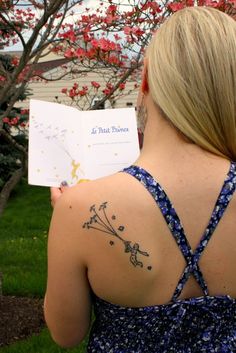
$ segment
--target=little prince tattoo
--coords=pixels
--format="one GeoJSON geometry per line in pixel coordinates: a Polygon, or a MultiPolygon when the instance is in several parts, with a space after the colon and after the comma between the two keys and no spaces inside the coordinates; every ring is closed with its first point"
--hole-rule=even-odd
{"type": "MultiPolygon", "coordinates": [[[[124,252],[130,254],[129,259],[132,265],[136,267],[138,266],[143,268],[143,262],[140,260],[141,256],[149,257],[149,255],[146,251],[142,251],[138,243],[131,244],[133,242],[125,240],[120,234],[126,229],[123,225],[119,225],[118,228],[113,226],[115,219],[116,221],[116,216],[114,215],[111,216],[111,219],[109,219],[106,212],[107,208],[108,202],[104,202],[98,207],[98,211],[95,204],[90,207],[90,213],[92,214],[89,221],[88,221],[83,224],[83,228],[90,229],[94,229],[109,235],[113,237],[109,242],[110,245],[113,246],[115,245],[115,238],[122,242],[124,245],[124,252]]],[[[152,266],[146,266],[149,271],[152,269],[152,266]]]]}

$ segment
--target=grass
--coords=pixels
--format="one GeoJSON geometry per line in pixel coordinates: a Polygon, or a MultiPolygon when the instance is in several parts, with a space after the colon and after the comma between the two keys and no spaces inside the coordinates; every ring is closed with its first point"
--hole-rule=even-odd
{"type": "MultiPolygon", "coordinates": [[[[3,274],[3,295],[12,295],[36,297],[43,297],[46,285],[46,276],[47,260],[46,255],[47,241],[47,237],[51,214],[51,210],[49,193],[49,189],[40,187],[28,186],[24,179],[14,191],[0,220],[0,270],[3,274]]],[[[24,341],[18,342],[0,349],[0,353],[76,353],[83,353],[85,350],[85,342],[75,349],[63,349],[59,347],[53,342],[46,327],[39,335],[35,335],[24,341]]]]}
{"type": "Polygon", "coordinates": [[[67,349],[65,349],[61,348],[54,343],[52,341],[49,334],[47,329],[44,329],[41,333],[40,335],[35,335],[30,338],[30,339],[16,343],[8,347],[5,347],[0,349],[0,353],[81,353],[85,351],[86,347],[86,342],[82,343],[79,348],[67,349]]]}
{"type": "Polygon", "coordinates": [[[0,220],[0,269],[3,274],[3,292],[5,295],[38,296],[43,296],[45,290],[46,278],[46,248],[48,228],[50,222],[51,210],[49,200],[49,190],[45,188],[28,186],[24,180],[14,192],[0,220]]]}
{"type": "Polygon", "coordinates": [[[39,234],[38,236],[33,234],[32,238],[28,237],[27,239],[22,235],[18,238],[0,240],[0,268],[3,274],[3,291],[4,295],[13,295],[37,297],[42,297],[45,291],[46,279],[45,275],[46,273],[46,247],[44,235],[39,234]]]}

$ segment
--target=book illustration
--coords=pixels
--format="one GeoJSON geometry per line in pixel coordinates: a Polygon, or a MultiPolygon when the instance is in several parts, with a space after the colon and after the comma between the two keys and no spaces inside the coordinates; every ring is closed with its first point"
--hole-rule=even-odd
{"type": "Polygon", "coordinates": [[[89,181],[89,179],[84,179],[79,178],[78,174],[80,174],[80,173],[84,175],[84,173],[82,169],[80,167],[80,163],[76,163],[75,160],[72,160],[71,164],[72,166],[71,175],[72,179],[71,184],[75,184],[74,183],[78,184],[84,182],[89,181]]]}
{"type": "Polygon", "coordinates": [[[75,160],[72,160],[71,165],[72,163],[72,167],[71,174],[72,180],[75,180],[77,182],[79,178],[77,174],[77,170],[79,169],[80,165],[80,163],[76,163],[75,160]]]}
{"type": "MultiPolygon", "coordinates": [[[[85,181],[89,181],[89,179],[80,178],[81,173],[84,177],[84,173],[80,162],[76,161],[66,147],[65,141],[67,140],[67,136],[66,136],[68,132],[67,129],[61,129],[57,126],[53,128],[53,131],[51,125],[46,125],[42,123],[37,123],[35,120],[34,116],[31,117],[31,122],[33,126],[33,128],[37,130],[39,134],[43,136],[48,142],[52,142],[56,144],[67,156],[70,160],[71,169],[70,174],[71,180],[67,180],[67,183],[72,185],[80,183],[85,181]]],[[[57,174],[54,176],[59,179],[61,177],[57,174]]],[[[37,172],[41,172],[41,170],[37,168],[37,172]]],[[[44,154],[44,152],[42,149],[41,153],[44,154]]],[[[58,168],[54,167],[54,171],[58,168]]]]}

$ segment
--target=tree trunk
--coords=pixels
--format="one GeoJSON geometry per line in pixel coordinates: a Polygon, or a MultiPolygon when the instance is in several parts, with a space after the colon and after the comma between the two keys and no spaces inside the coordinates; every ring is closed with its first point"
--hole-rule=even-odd
{"type": "Polygon", "coordinates": [[[1,192],[0,193],[0,217],[1,217],[10,195],[15,186],[16,186],[21,179],[24,174],[24,169],[23,167],[19,169],[18,169],[14,172],[10,178],[5,184],[1,192]]]}

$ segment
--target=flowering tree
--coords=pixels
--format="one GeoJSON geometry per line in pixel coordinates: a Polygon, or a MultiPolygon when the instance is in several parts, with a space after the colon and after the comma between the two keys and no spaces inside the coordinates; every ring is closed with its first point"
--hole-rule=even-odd
{"type": "Polygon", "coordinates": [[[63,93],[71,99],[71,103],[82,109],[97,109],[106,101],[114,102],[120,95],[124,94],[126,86],[129,81],[135,82],[131,89],[137,89],[144,51],[149,42],[152,35],[165,20],[174,12],[188,6],[211,6],[235,16],[235,0],[162,0],[158,1],[144,0],[102,0],[98,1],[80,0],[0,0],[0,48],[5,48],[17,42],[22,43],[23,51],[20,59],[12,57],[10,70],[0,62],[0,137],[12,148],[19,152],[19,166],[11,175],[2,189],[0,195],[0,215],[4,207],[11,191],[25,172],[27,167],[27,148],[12,133],[14,127],[19,133],[24,135],[27,127],[26,112],[14,112],[13,107],[30,80],[37,77],[43,80],[58,80],[68,75],[78,78],[73,86],[63,88],[63,93]],[[37,61],[49,51],[53,52],[66,58],[68,63],[62,67],[59,75],[48,77],[37,69],[37,61]],[[92,71],[103,77],[104,85],[93,80],[88,87],[83,84],[83,76],[92,71]],[[24,31],[29,38],[25,39],[24,31]]]}
{"type": "Polygon", "coordinates": [[[66,87],[61,91],[71,99],[72,104],[76,105],[81,109],[96,109],[107,100],[109,99],[113,102],[122,95],[124,94],[127,82],[130,81],[134,82],[133,89],[137,89],[140,78],[140,67],[142,64],[143,54],[145,49],[149,42],[152,35],[166,19],[173,13],[187,6],[211,6],[217,8],[222,11],[235,15],[235,0],[230,1],[226,0],[184,0],[174,1],[164,0],[160,1],[142,0],[112,0],[105,1],[100,0],[97,8],[91,11],[91,8],[85,8],[85,12],[75,20],[73,24],[64,22],[58,35],[61,41],[53,46],[52,50],[70,60],[70,64],[65,71],[77,75],[79,81],[74,83],[72,87],[66,87]],[[84,77],[85,73],[94,71],[103,78],[104,84],[102,86],[99,82],[91,81],[90,86],[84,86],[80,77],[84,77]],[[93,105],[95,96],[101,98],[93,105]]]}
{"type": "Polygon", "coordinates": [[[17,151],[18,157],[18,166],[11,174],[6,182],[1,189],[0,196],[0,216],[5,206],[11,191],[25,173],[27,169],[27,148],[24,139],[19,139],[19,134],[13,134],[14,128],[19,130],[20,135],[25,135],[24,127],[26,115],[24,110],[21,114],[13,108],[15,104],[24,91],[30,79],[37,74],[35,68],[38,61],[43,54],[56,39],[57,35],[66,16],[72,11],[73,7],[82,1],[58,0],[29,0],[25,1],[13,0],[0,0],[0,48],[3,49],[19,42],[22,46],[23,50],[22,55],[19,59],[16,57],[12,57],[8,65],[4,64],[4,60],[0,60],[0,138],[3,143],[9,145],[13,152],[17,151]]]}

